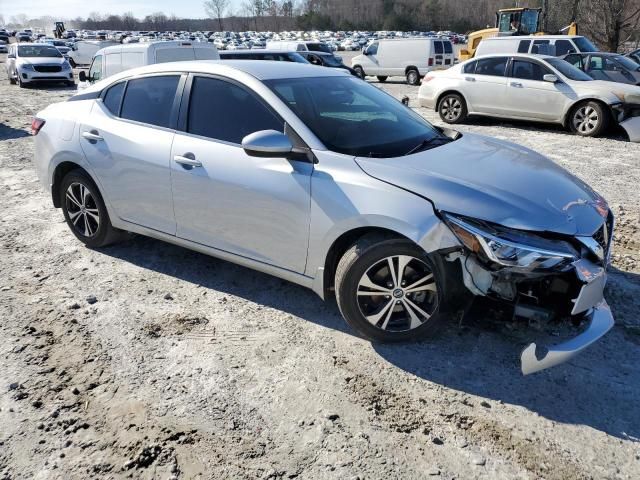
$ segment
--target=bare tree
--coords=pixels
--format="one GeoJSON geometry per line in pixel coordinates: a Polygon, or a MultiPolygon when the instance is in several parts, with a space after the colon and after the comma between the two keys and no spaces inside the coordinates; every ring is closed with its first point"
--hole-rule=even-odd
{"type": "Polygon", "coordinates": [[[222,19],[229,4],[229,0],[208,0],[204,2],[204,6],[206,14],[211,18],[217,18],[218,22],[219,30],[223,32],[223,23],[222,19]]]}

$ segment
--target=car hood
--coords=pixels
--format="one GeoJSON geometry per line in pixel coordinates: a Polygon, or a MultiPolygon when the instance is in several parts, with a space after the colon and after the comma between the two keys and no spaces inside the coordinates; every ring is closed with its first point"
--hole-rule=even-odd
{"type": "Polygon", "coordinates": [[[590,92],[605,93],[616,93],[625,95],[625,97],[640,98],[640,86],[618,82],[599,80],[594,80],[587,82],[573,82],[575,87],[577,83],[578,88],[582,87],[590,92]]]}
{"type": "Polygon", "coordinates": [[[457,140],[442,146],[407,156],[392,158],[371,158],[357,157],[356,162],[368,175],[414,193],[430,200],[437,210],[466,216],[517,229],[540,232],[550,232],[568,235],[592,235],[601,225],[608,212],[606,201],[585,183],[545,157],[529,149],[507,142],[473,134],[465,134],[457,140]]]}

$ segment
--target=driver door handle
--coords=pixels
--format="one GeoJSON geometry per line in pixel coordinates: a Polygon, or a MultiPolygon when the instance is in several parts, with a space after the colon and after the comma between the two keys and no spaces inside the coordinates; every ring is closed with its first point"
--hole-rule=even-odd
{"type": "Polygon", "coordinates": [[[174,161],[184,166],[195,167],[202,167],[202,163],[200,161],[196,160],[195,157],[191,154],[184,154],[186,155],[184,156],[178,155],[174,156],[174,161]],[[189,158],[193,156],[195,158],[189,158]],[[190,157],[186,156],[187,155],[191,156],[190,157]]]}
{"type": "Polygon", "coordinates": [[[519,82],[511,82],[510,86],[511,85],[513,87],[519,88],[523,88],[523,84],[519,82]]]}
{"type": "Polygon", "coordinates": [[[475,82],[476,80],[475,78],[471,77],[465,77],[465,80],[471,82],[475,82]]]}

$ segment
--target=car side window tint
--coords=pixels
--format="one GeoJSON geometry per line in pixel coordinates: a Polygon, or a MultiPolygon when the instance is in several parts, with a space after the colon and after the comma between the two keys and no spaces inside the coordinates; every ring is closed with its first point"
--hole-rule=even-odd
{"type": "Polygon", "coordinates": [[[506,68],[507,62],[507,57],[496,57],[494,58],[487,58],[478,60],[477,63],[475,74],[479,75],[496,76],[504,76],[506,68]]]}
{"type": "Polygon", "coordinates": [[[463,69],[463,73],[468,74],[473,74],[475,73],[477,61],[473,61],[464,65],[463,69]]]}
{"type": "Polygon", "coordinates": [[[443,41],[444,49],[444,50],[446,54],[450,54],[453,53],[453,48],[451,42],[445,41],[444,43],[443,41]]]}
{"type": "Polygon", "coordinates": [[[170,127],[170,120],[177,87],[179,80],[179,75],[156,76],[130,80],[127,85],[122,106],[121,117],[127,119],[163,127],[170,127]]]}
{"type": "Polygon", "coordinates": [[[569,53],[573,53],[577,51],[576,47],[575,47],[571,41],[562,39],[563,40],[556,40],[555,44],[556,56],[561,56],[569,53]]]}
{"type": "Polygon", "coordinates": [[[119,113],[122,98],[126,82],[119,82],[113,86],[108,89],[104,97],[103,102],[106,108],[114,115],[118,116],[120,112],[119,113]]]}
{"type": "Polygon", "coordinates": [[[536,63],[520,60],[515,60],[513,63],[513,78],[523,79],[528,80],[543,81],[544,75],[550,73],[547,69],[536,63]]]}
{"type": "Polygon", "coordinates": [[[378,50],[378,43],[372,43],[367,49],[368,54],[371,55],[376,55],[378,50]]]}
{"type": "Polygon", "coordinates": [[[442,41],[436,41],[434,42],[435,52],[437,54],[443,54],[444,50],[442,41]]]}
{"type": "Polygon", "coordinates": [[[549,53],[549,47],[550,41],[548,40],[535,40],[531,49],[531,53],[534,54],[545,54],[549,53]]]}
{"type": "Polygon", "coordinates": [[[591,56],[590,61],[590,70],[604,70],[604,65],[603,58],[598,56],[591,56]]]}
{"type": "Polygon", "coordinates": [[[565,57],[565,61],[578,68],[581,69],[583,68],[582,56],[578,54],[573,54],[565,57]]]}
{"type": "Polygon", "coordinates": [[[204,77],[195,77],[191,89],[187,127],[187,132],[205,137],[237,144],[241,143],[244,137],[257,131],[266,130],[275,130],[284,133],[284,122],[280,119],[263,103],[258,99],[254,93],[227,81],[204,77]],[[233,116],[228,114],[234,112],[233,116]]]}
{"type": "Polygon", "coordinates": [[[530,40],[523,40],[519,42],[518,51],[518,53],[528,53],[531,42],[530,40]]]}

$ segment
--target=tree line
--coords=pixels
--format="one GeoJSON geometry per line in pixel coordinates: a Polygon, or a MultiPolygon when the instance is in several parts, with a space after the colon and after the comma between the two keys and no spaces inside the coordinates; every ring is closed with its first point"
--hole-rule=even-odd
{"type": "MultiPolygon", "coordinates": [[[[556,32],[574,20],[578,22],[580,33],[594,40],[603,50],[615,51],[631,42],[640,43],[640,0],[247,0],[236,8],[227,0],[208,0],[203,3],[203,11],[208,18],[186,19],[159,12],[138,19],[129,11],[121,15],[92,13],[86,18],[67,19],[67,27],[95,30],[101,29],[110,30],[197,31],[218,30],[240,31],[327,30],[375,30],[428,31],[448,30],[464,33],[495,25],[495,13],[498,9],[515,6],[544,7],[543,23],[547,32],[556,32]]],[[[50,31],[54,18],[29,19],[24,14],[9,18],[8,25],[33,26],[47,22],[43,27],[50,31]]],[[[0,14],[0,25],[6,23],[0,14]]]]}

